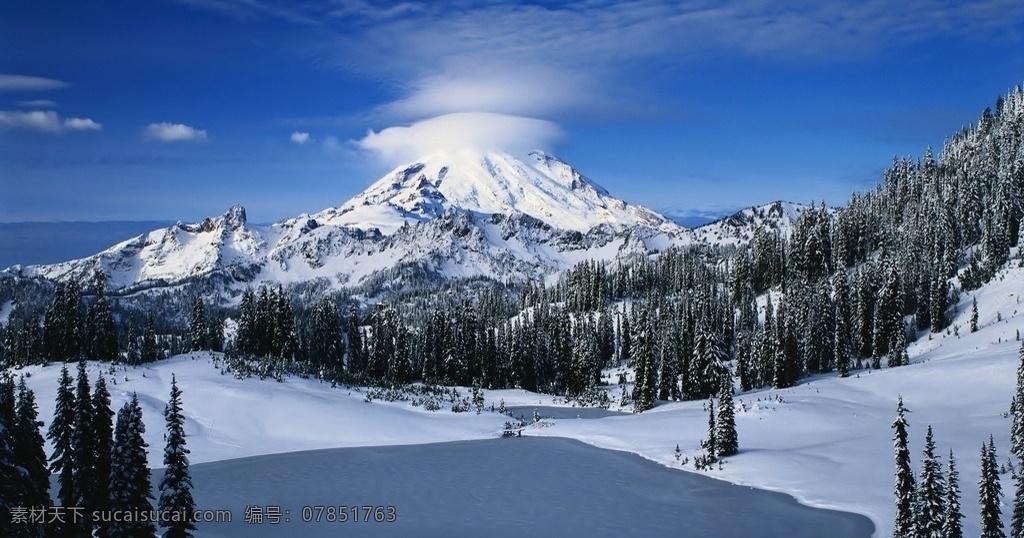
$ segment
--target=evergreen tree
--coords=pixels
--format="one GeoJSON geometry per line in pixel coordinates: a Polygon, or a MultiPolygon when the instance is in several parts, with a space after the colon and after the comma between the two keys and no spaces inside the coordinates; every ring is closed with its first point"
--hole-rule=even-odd
{"type": "MultiPolygon", "coordinates": [[[[50,472],[58,475],[58,484],[57,501],[60,506],[75,506],[78,495],[75,486],[76,463],[74,459],[74,439],[76,419],[76,405],[75,394],[72,387],[72,379],[65,364],[62,368],[57,392],[54,416],[47,433],[47,437],[54,447],[50,457],[50,472]]],[[[57,525],[54,531],[54,536],[73,536],[72,531],[57,525]]]]}
{"type": "Polygon", "coordinates": [[[177,386],[175,378],[172,374],[172,380],[170,398],[164,412],[167,430],[163,462],[165,466],[164,474],[159,486],[160,492],[158,508],[161,512],[188,514],[180,520],[161,523],[167,530],[163,538],[184,538],[193,536],[190,531],[196,530],[190,515],[196,510],[192,494],[192,482],[189,472],[188,450],[186,444],[180,390],[177,386]]]}
{"type": "Polygon", "coordinates": [[[832,283],[834,303],[833,326],[833,353],[836,363],[836,368],[840,378],[849,376],[850,359],[853,344],[851,336],[850,317],[850,306],[849,287],[844,270],[840,268],[833,277],[832,283]]]}
{"type": "Polygon", "coordinates": [[[904,416],[905,410],[900,396],[897,407],[897,417],[892,424],[894,432],[894,447],[896,467],[895,491],[896,513],[895,523],[893,531],[893,538],[912,538],[914,534],[914,522],[915,486],[913,472],[910,465],[910,454],[908,446],[908,435],[907,430],[909,426],[904,416]]]}
{"type": "Polygon", "coordinates": [[[981,538],[1006,538],[1002,527],[1000,507],[1002,492],[999,480],[997,458],[993,441],[991,436],[987,446],[983,443],[981,449],[981,477],[979,481],[979,500],[981,507],[981,521],[982,527],[981,538]]]}
{"type": "Polygon", "coordinates": [[[977,332],[978,328],[978,316],[979,318],[976,296],[972,300],[972,306],[970,319],[969,324],[970,332],[972,333],[977,332]]]}
{"type": "Polygon", "coordinates": [[[708,405],[708,435],[706,439],[701,442],[701,448],[705,450],[707,454],[707,462],[710,463],[716,461],[718,452],[717,439],[716,417],[714,404],[714,400],[709,400],[708,405]]]}
{"type": "Polygon", "coordinates": [[[346,335],[348,356],[347,367],[349,373],[356,374],[360,374],[364,371],[365,365],[365,357],[359,318],[358,313],[353,306],[349,311],[346,322],[346,335]]]}
{"type": "MultiPolygon", "coordinates": [[[[111,462],[113,446],[113,422],[114,414],[111,408],[111,398],[102,373],[97,379],[93,389],[91,427],[94,444],[93,463],[94,467],[93,480],[90,488],[88,505],[95,510],[110,511],[110,484],[111,462]]],[[[95,537],[100,538],[107,538],[109,534],[109,522],[95,521],[95,537]]]]}
{"type": "MultiPolygon", "coordinates": [[[[152,490],[146,452],[147,444],[144,439],[145,427],[137,395],[133,394],[133,398],[118,411],[115,429],[115,441],[112,453],[110,485],[111,500],[111,510],[124,512],[145,511],[152,511],[152,490]]],[[[154,524],[148,521],[113,521],[110,526],[110,538],[151,538],[156,530],[154,524]]]]}
{"type": "Polygon", "coordinates": [[[934,453],[935,446],[933,441],[931,425],[927,425],[925,444],[921,464],[919,486],[917,493],[917,503],[916,536],[926,538],[943,538],[942,530],[944,519],[945,487],[941,471],[941,466],[934,453]]]}
{"type": "Polygon", "coordinates": [[[652,344],[652,337],[649,317],[645,309],[640,311],[636,324],[636,333],[633,344],[634,350],[633,360],[635,375],[635,383],[631,396],[634,403],[634,412],[638,413],[653,408],[657,389],[657,373],[653,358],[654,351],[652,344]]]}
{"type": "Polygon", "coordinates": [[[344,372],[344,358],[345,347],[342,337],[340,316],[332,301],[328,298],[324,298],[316,303],[312,315],[309,348],[309,359],[319,375],[324,378],[335,380],[340,379],[344,372]]]}
{"type": "Polygon", "coordinates": [[[961,513],[959,483],[959,474],[956,468],[953,451],[950,450],[949,455],[946,485],[946,496],[944,504],[944,512],[942,534],[943,538],[963,538],[962,527],[963,514],[961,513]]]}
{"type": "Polygon", "coordinates": [[[81,341],[83,330],[81,307],[81,293],[77,284],[73,281],[57,283],[53,300],[46,311],[43,330],[45,346],[50,358],[64,361],[77,359],[81,354],[81,341]]]}
{"type": "MultiPolygon", "coordinates": [[[[23,485],[19,505],[29,507],[45,507],[52,504],[49,493],[50,477],[45,451],[45,441],[39,430],[43,424],[38,418],[38,411],[33,391],[27,387],[24,376],[19,381],[16,408],[16,421],[13,427],[12,444],[14,459],[22,469],[23,485]]],[[[40,523],[28,523],[19,526],[14,536],[21,536],[38,538],[44,536],[45,526],[40,523]]]]}
{"type": "Polygon", "coordinates": [[[901,304],[902,300],[900,289],[899,274],[894,264],[890,263],[887,268],[884,284],[879,292],[874,314],[873,349],[873,358],[888,354],[892,349],[900,331],[904,330],[901,304]]]}
{"type": "Polygon", "coordinates": [[[224,352],[224,333],[223,326],[224,320],[220,314],[214,313],[209,316],[208,323],[206,329],[206,340],[210,350],[217,352],[224,352]]]}
{"type": "Polygon", "coordinates": [[[117,332],[110,306],[105,295],[105,285],[106,279],[102,272],[95,275],[94,282],[96,298],[89,307],[86,316],[86,333],[84,345],[89,357],[96,360],[115,360],[119,353],[117,338],[117,332]]]}
{"type": "Polygon", "coordinates": [[[887,366],[892,367],[909,365],[909,358],[907,350],[907,338],[905,326],[901,320],[893,342],[890,351],[887,362],[887,366]]]}
{"type": "Polygon", "coordinates": [[[197,351],[208,347],[207,338],[207,322],[203,300],[201,296],[197,296],[193,303],[189,327],[189,334],[190,350],[197,351]]]}
{"type": "Polygon", "coordinates": [[[1024,537],[1024,472],[1018,471],[1016,478],[1016,487],[1015,491],[1012,512],[1011,529],[1010,538],[1017,538],[1024,537]]]}
{"type": "Polygon", "coordinates": [[[1012,401],[1012,421],[1010,437],[1010,453],[1024,460],[1024,344],[1022,344],[1019,354],[1018,366],[1016,374],[1016,386],[1015,395],[1012,401]]]}
{"type": "Polygon", "coordinates": [[[154,319],[152,314],[147,316],[147,322],[143,331],[142,342],[140,353],[140,359],[142,363],[147,363],[156,361],[158,357],[157,343],[154,324],[154,319]]]}
{"type": "Polygon", "coordinates": [[[0,378],[0,531],[5,536],[11,535],[18,529],[12,522],[12,508],[21,504],[25,484],[23,479],[21,467],[15,453],[15,435],[14,430],[16,419],[16,405],[13,380],[7,373],[1,373],[0,378]]]}
{"type": "Polygon", "coordinates": [[[5,536],[12,536],[16,530],[16,526],[12,522],[12,507],[17,506],[19,494],[20,470],[15,459],[14,450],[11,445],[13,436],[10,425],[4,420],[0,419],[0,532],[5,536]]]}
{"type": "Polygon", "coordinates": [[[930,300],[929,300],[931,331],[938,332],[944,329],[949,323],[947,312],[949,307],[949,285],[943,273],[940,269],[936,269],[935,273],[930,285],[930,300]]]}
{"type": "Polygon", "coordinates": [[[724,375],[722,379],[718,402],[718,411],[715,423],[715,440],[716,456],[721,457],[731,456],[738,452],[738,439],[735,421],[735,413],[732,395],[733,383],[730,375],[724,375]]]}
{"type": "MultiPolygon", "coordinates": [[[[72,439],[72,458],[74,462],[74,476],[75,506],[83,508],[85,513],[91,513],[93,508],[90,504],[91,498],[90,494],[95,482],[94,467],[95,446],[92,423],[93,415],[90,385],[85,361],[79,361],[77,369],[77,382],[74,425],[72,439]]],[[[91,536],[91,518],[82,518],[77,522],[80,526],[79,533],[86,536],[91,536]]]]}

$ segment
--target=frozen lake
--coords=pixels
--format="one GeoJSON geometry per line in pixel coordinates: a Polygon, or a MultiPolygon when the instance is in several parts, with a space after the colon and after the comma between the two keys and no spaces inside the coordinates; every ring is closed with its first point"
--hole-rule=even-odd
{"type": "MultiPolygon", "coordinates": [[[[193,465],[197,508],[232,511],[233,523],[199,523],[199,537],[322,536],[562,536],[667,536],[708,537],[785,536],[790,538],[830,536],[837,537],[870,537],[875,528],[869,519],[860,515],[805,507],[786,495],[738,486],[695,474],[671,469],[629,453],[599,449],[571,439],[526,437],[414,445],[331,449],[260,456],[193,465]],[[362,521],[365,512],[360,507],[359,522],[337,522],[337,510],[313,508],[341,505],[394,507],[394,522],[362,521]],[[247,506],[280,508],[280,523],[247,524],[243,520],[247,506]],[[321,522],[303,522],[319,515],[321,522]]],[[[376,513],[378,517],[389,518],[388,507],[376,513]]],[[[154,485],[159,482],[160,470],[154,472],[154,485]]]]}

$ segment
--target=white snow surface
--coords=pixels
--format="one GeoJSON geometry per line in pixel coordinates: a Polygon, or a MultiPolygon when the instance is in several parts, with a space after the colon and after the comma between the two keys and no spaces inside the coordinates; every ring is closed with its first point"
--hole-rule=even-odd
{"type": "MultiPolygon", "coordinates": [[[[1021,343],[1014,338],[1024,327],[1024,271],[1013,260],[988,286],[960,297],[957,316],[948,332],[922,336],[910,346],[911,366],[873,371],[859,370],[843,380],[832,375],[815,376],[788,390],[755,390],[735,396],[740,453],[709,475],[740,484],[789,493],[808,505],[863,513],[875,522],[878,537],[890,535],[894,516],[892,428],[898,395],[909,410],[910,440],[915,470],[919,464],[926,425],[932,425],[938,454],[944,465],[950,448],[954,450],[960,472],[965,536],[977,535],[980,531],[977,498],[980,446],[993,434],[1001,465],[1009,455],[1010,405],[1021,343]],[[967,329],[971,300],[978,297],[980,331],[971,334],[967,329]]],[[[333,447],[409,444],[498,437],[507,417],[493,413],[429,412],[405,402],[365,402],[362,390],[334,387],[314,380],[289,378],[282,382],[254,379],[240,380],[219,373],[209,353],[196,353],[109,374],[109,365],[89,363],[93,380],[100,370],[107,376],[116,409],[136,391],[143,405],[152,466],[161,466],[163,411],[174,373],[182,390],[191,461],[204,462],[244,456],[333,447]]],[[[671,467],[692,471],[692,466],[681,467],[672,454],[677,443],[691,461],[706,433],[707,415],[700,401],[663,403],[648,412],[593,419],[545,419],[528,427],[524,434],[569,437],[604,448],[629,451],[671,467]]],[[[25,368],[40,405],[40,417],[49,424],[60,366],[25,368]]],[[[558,398],[519,390],[486,391],[487,405],[565,406],[558,398]]],[[[1008,525],[1014,485],[1010,473],[1000,475],[1004,491],[1003,518],[1008,525]]]]}

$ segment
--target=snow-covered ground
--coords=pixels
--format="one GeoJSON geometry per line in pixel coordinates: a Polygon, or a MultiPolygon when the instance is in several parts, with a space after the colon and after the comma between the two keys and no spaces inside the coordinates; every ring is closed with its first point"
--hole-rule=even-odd
{"type": "MultiPolygon", "coordinates": [[[[874,520],[877,536],[889,536],[894,515],[892,429],[897,397],[901,394],[909,413],[911,448],[915,464],[919,461],[926,425],[932,424],[938,454],[954,450],[960,474],[966,536],[979,534],[977,495],[980,445],[993,435],[1001,463],[1007,462],[1010,421],[1008,415],[1021,343],[1014,340],[1018,331],[1024,331],[1024,271],[1013,262],[991,285],[962,297],[949,334],[924,335],[910,347],[911,366],[877,371],[857,371],[844,380],[829,375],[806,379],[792,389],[754,391],[736,396],[740,453],[709,475],[740,484],[789,493],[808,505],[862,513],[874,520]],[[980,331],[969,333],[970,303],[977,294],[980,331]]],[[[143,404],[152,466],[161,466],[163,411],[173,373],[182,391],[193,463],[249,456],[320,448],[412,444],[499,437],[506,417],[496,414],[429,412],[405,402],[365,402],[361,392],[304,379],[268,380],[239,380],[220,374],[207,353],[179,356],[147,367],[109,372],[108,365],[90,364],[91,373],[106,372],[116,408],[137,391],[143,404]]],[[[631,452],[672,467],[681,468],[673,453],[677,444],[691,459],[706,431],[707,417],[703,402],[665,403],[643,414],[574,419],[546,419],[525,429],[525,435],[570,437],[599,447],[631,452]]],[[[40,415],[47,423],[52,415],[59,366],[26,368],[40,404],[40,415]]],[[[526,406],[564,405],[553,397],[517,390],[487,391],[487,403],[526,406]]],[[[1013,489],[1011,474],[1003,474],[1004,520],[1008,522],[1013,489]]]]}

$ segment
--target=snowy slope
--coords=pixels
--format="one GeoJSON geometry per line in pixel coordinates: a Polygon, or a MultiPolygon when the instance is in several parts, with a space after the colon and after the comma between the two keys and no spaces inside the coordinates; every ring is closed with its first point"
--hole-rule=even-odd
{"type": "MultiPolygon", "coordinates": [[[[753,391],[736,396],[740,453],[710,475],[737,483],[790,493],[809,505],[853,511],[871,517],[880,536],[889,536],[894,516],[892,429],[897,396],[902,395],[909,412],[911,450],[916,468],[920,460],[925,426],[931,423],[943,464],[949,449],[954,449],[960,473],[966,536],[978,535],[977,483],[980,445],[993,434],[1001,463],[1007,460],[1010,419],[1005,416],[1012,396],[1020,343],[1013,338],[1024,329],[1024,270],[1012,262],[988,286],[959,298],[958,315],[948,333],[921,336],[910,348],[911,366],[855,373],[847,379],[819,375],[790,389],[753,391]],[[980,331],[970,334],[967,329],[971,299],[978,297],[980,331]]],[[[117,407],[134,391],[140,393],[149,430],[150,462],[156,466],[162,451],[161,414],[173,372],[182,388],[192,462],[315,448],[423,443],[446,440],[498,437],[505,417],[495,414],[428,412],[405,403],[365,403],[363,393],[303,379],[241,381],[219,373],[207,354],[178,357],[146,367],[108,374],[117,407]]],[[[601,447],[632,452],[672,467],[681,468],[673,454],[676,444],[691,458],[706,434],[707,416],[702,402],[663,403],[649,412],[592,419],[548,419],[527,428],[525,434],[570,437],[601,447]]],[[[51,420],[58,366],[28,368],[30,386],[37,391],[42,419],[51,420]]],[[[553,397],[517,390],[487,391],[487,403],[533,406],[565,405],[553,397]]],[[[1007,499],[1012,499],[1013,485],[1010,474],[1000,476],[1007,499]]],[[[1010,502],[1005,501],[1003,515],[1008,523],[1010,502]]]]}

